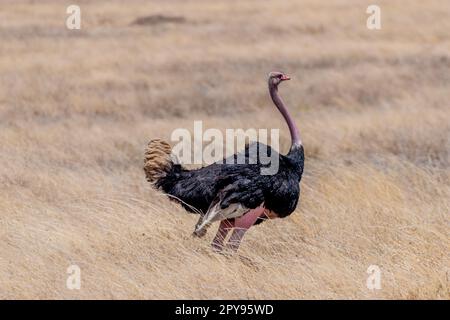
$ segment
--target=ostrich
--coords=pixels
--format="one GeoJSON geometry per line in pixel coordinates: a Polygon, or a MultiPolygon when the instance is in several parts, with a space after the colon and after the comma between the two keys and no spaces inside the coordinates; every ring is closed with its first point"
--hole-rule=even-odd
{"type": "MultiPolygon", "coordinates": [[[[252,164],[248,163],[240,164],[216,163],[194,170],[187,170],[174,161],[170,145],[166,142],[158,139],[150,141],[146,150],[144,170],[148,181],[155,187],[166,193],[170,198],[178,200],[187,211],[201,214],[193,234],[199,237],[203,236],[212,222],[220,221],[219,229],[212,242],[212,248],[217,251],[227,248],[233,251],[237,251],[245,233],[250,227],[267,219],[284,218],[290,215],[295,209],[299,200],[300,188],[299,184],[302,176],[304,164],[304,151],[298,130],[278,92],[278,87],[281,82],[291,79],[286,75],[280,72],[270,72],[268,82],[270,95],[274,103],[284,118],[290,131],[291,141],[291,146],[288,154],[284,155],[279,154],[268,146],[257,142],[245,148],[245,159],[249,160],[251,147],[261,148],[266,147],[267,153],[278,157],[278,171],[272,175],[262,175],[260,170],[263,165],[259,160],[252,164]],[[224,244],[225,239],[232,228],[233,231],[226,245],[224,244]]],[[[236,153],[233,157],[238,158],[236,153]]]]}

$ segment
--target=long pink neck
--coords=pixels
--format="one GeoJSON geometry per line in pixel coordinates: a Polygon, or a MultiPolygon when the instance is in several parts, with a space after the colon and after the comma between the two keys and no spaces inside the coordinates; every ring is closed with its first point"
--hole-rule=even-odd
{"type": "Polygon", "coordinates": [[[269,79],[269,91],[272,99],[274,103],[280,112],[283,116],[289,128],[290,133],[291,137],[291,146],[298,146],[302,145],[298,128],[290,115],[287,109],[278,92],[278,88],[269,79]]]}

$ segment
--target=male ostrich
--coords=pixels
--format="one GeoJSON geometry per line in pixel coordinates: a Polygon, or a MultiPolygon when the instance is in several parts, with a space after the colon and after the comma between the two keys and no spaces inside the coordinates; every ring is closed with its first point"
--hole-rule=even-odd
{"type": "MultiPolygon", "coordinates": [[[[213,249],[220,251],[224,246],[224,241],[229,231],[234,229],[226,247],[236,252],[244,235],[252,225],[260,223],[265,219],[282,218],[289,216],[295,209],[298,202],[300,190],[299,183],[302,176],[304,164],[304,152],[298,129],[278,93],[278,87],[280,83],[291,78],[280,72],[270,72],[268,81],[270,96],[287,123],[291,137],[291,147],[287,155],[280,155],[266,145],[268,155],[274,153],[278,158],[278,171],[272,175],[262,175],[260,170],[263,166],[259,160],[254,163],[236,164],[217,163],[195,170],[187,170],[172,160],[170,144],[160,140],[151,140],[146,151],[144,169],[148,181],[174,199],[178,200],[188,212],[200,213],[200,218],[195,228],[194,235],[202,237],[211,223],[215,221],[221,221],[218,231],[212,243],[213,249]]],[[[248,161],[249,155],[249,150],[254,144],[246,147],[245,156],[248,161]]],[[[256,143],[256,147],[260,148],[262,144],[256,143]]]]}

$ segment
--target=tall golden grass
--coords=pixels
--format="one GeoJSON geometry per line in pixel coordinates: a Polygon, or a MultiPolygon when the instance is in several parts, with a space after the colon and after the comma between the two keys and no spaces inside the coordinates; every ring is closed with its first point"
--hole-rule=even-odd
{"type": "Polygon", "coordinates": [[[450,151],[450,7],[442,1],[377,1],[382,11],[382,30],[371,31],[366,28],[367,3],[355,0],[217,1],[77,1],[82,11],[82,30],[76,31],[65,29],[66,8],[73,1],[14,1],[2,1],[0,13],[0,298],[149,299],[165,298],[378,299],[449,299],[450,151]],[[142,171],[143,152],[148,139],[169,137],[175,128],[192,128],[193,120],[204,120],[205,126],[219,128],[281,128],[283,152],[288,149],[288,130],[269,100],[266,85],[266,73],[279,68],[294,78],[279,89],[300,127],[307,155],[299,208],[289,218],[271,221],[250,229],[237,255],[227,257],[213,253],[209,247],[210,233],[205,240],[190,237],[196,219],[149,186],[142,171]],[[74,263],[81,268],[81,290],[69,290],[66,286],[67,268],[74,263]],[[366,287],[367,267],[377,264],[381,271],[381,290],[370,290],[366,287]],[[154,15],[184,17],[175,23],[132,24],[136,19],[154,15]]]}

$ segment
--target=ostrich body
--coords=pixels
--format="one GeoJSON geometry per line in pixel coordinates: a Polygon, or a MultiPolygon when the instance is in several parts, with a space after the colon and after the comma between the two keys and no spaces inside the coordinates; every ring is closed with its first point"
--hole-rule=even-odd
{"type": "MultiPolygon", "coordinates": [[[[297,128],[278,93],[278,85],[282,82],[291,78],[279,72],[270,72],[268,81],[270,95],[275,105],[283,116],[289,128],[291,137],[291,147],[287,155],[281,155],[268,146],[258,143],[247,146],[244,151],[246,160],[244,164],[217,163],[194,170],[188,170],[172,161],[170,153],[171,149],[169,144],[160,140],[152,140],[147,149],[144,169],[149,182],[153,183],[156,188],[162,190],[172,198],[178,200],[188,212],[200,213],[200,218],[195,228],[194,235],[203,236],[212,222],[220,221],[219,229],[212,243],[213,248],[219,251],[224,247],[224,241],[230,230],[234,229],[226,247],[236,251],[246,231],[252,226],[268,219],[288,217],[295,209],[299,200],[300,188],[299,183],[302,176],[304,164],[304,152],[297,128]],[[265,166],[258,160],[255,164],[247,161],[250,157],[250,150],[257,150],[261,147],[265,147],[270,158],[278,157],[278,171],[272,175],[261,175],[261,168],[265,166]]],[[[234,154],[233,159],[237,160],[238,154],[234,154]]]]}

